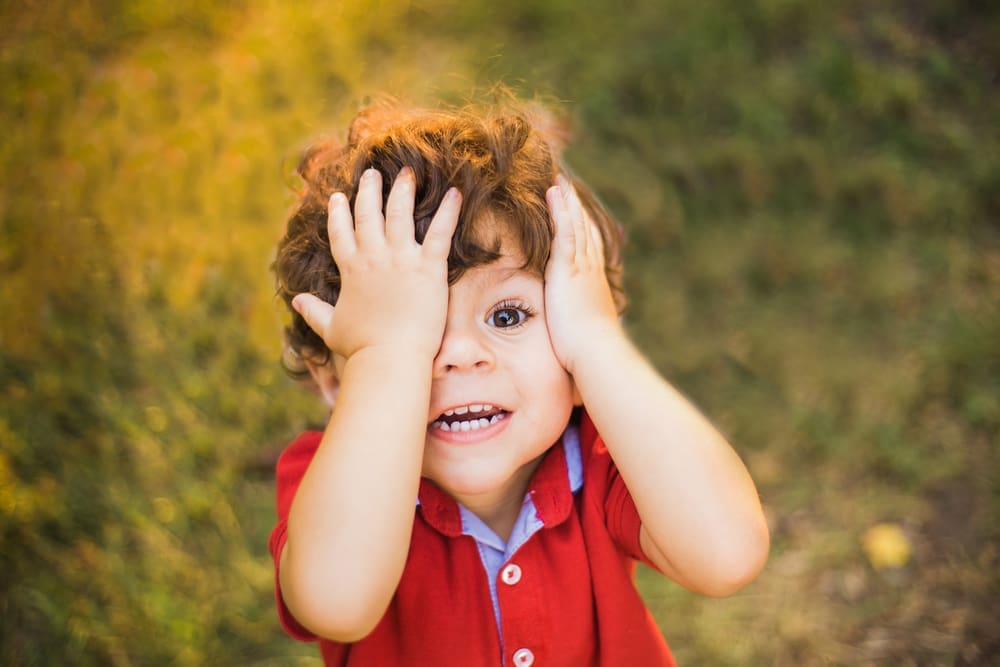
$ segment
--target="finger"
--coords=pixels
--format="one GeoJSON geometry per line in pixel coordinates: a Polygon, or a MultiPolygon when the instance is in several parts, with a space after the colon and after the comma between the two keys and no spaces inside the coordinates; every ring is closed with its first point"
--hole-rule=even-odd
{"type": "Polygon", "coordinates": [[[575,229],[570,218],[570,214],[561,190],[559,186],[551,186],[546,193],[546,197],[554,227],[551,255],[560,259],[571,260],[575,257],[576,249],[575,229]]]}
{"type": "Polygon", "coordinates": [[[303,318],[311,329],[325,341],[326,333],[330,330],[333,321],[334,307],[316,296],[308,293],[302,293],[295,296],[292,301],[292,306],[303,318]]]}
{"type": "Polygon", "coordinates": [[[585,218],[590,238],[589,248],[593,258],[603,266],[605,262],[604,249],[604,241],[600,229],[596,223],[589,215],[585,213],[585,218]]]}
{"type": "Polygon", "coordinates": [[[557,181],[573,226],[575,242],[575,253],[578,258],[586,258],[589,254],[589,240],[590,236],[587,232],[584,213],[573,186],[563,174],[557,175],[557,181]]]}
{"type": "Polygon", "coordinates": [[[414,242],[414,225],[413,216],[415,192],[415,179],[413,171],[410,167],[404,167],[398,174],[394,182],[387,201],[385,229],[386,239],[390,245],[397,245],[414,242]]]}
{"type": "Polygon", "coordinates": [[[576,220],[584,220],[585,213],[581,202],[573,184],[564,174],[557,175],[557,181],[566,199],[567,207],[576,220]]]}
{"type": "Polygon", "coordinates": [[[462,201],[462,195],[457,188],[452,187],[447,191],[434,215],[425,235],[423,242],[424,251],[435,257],[447,258],[451,245],[451,241],[458,222],[462,201]]]}
{"type": "Polygon", "coordinates": [[[380,172],[373,168],[369,168],[361,176],[355,201],[354,222],[358,245],[369,245],[383,243],[385,238],[384,223],[382,215],[382,177],[380,172]]]}
{"type": "Polygon", "coordinates": [[[571,187],[571,199],[574,204],[573,208],[579,212],[579,219],[587,235],[586,253],[589,258],[597,261],[603,264],[604,260],[604,243],[600,228],[584,206],[575,187],[571,187]]]}
{"type": "Polygon", "coordinates": [[[342,261],[351,255],[356,249],[353,227],[353,222],[347,197],[342,192],[336,192],[331,195],[328,205],[328,217],[327,228],[331,252],[335,262],[342,261]]]}

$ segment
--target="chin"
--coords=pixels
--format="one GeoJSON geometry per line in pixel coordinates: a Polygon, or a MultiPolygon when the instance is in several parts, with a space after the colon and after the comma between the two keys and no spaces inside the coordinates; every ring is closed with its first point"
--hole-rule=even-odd
{"type": "Polygon", "coordinates": [[[486,495],[503,488],[509,480],[509,476],[497,474],[497,471],[467,471],[463,472],[453,472],[449,474],[429,474],[428,477],[444,490],[454,497],[464,497],[486,495]]]}

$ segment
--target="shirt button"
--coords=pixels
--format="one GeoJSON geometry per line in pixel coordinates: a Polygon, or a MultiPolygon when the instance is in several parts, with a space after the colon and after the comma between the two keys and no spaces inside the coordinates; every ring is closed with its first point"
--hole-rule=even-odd
{"type": "Polygon", "coordinates": [[[534,662],[534,654],[529,648],[521,648],[513,653],[513,664],[517,667],[531,667],[534,662]]]}
{"type": "Polygon", "coordinates": [[[513,563],[506,566],[501,573],[501,578],[504,583],[512,586],[516,584],[520,581],[522,574],[521,568],[516,564],[513,563]]]}

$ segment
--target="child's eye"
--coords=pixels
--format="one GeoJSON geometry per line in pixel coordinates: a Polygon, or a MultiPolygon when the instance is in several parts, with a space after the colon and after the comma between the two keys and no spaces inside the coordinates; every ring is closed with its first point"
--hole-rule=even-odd
{"type": "Polygon", "coordinates": [[[526,305],[509,302],[502,302],[493,308],[487,318],[487,323],[492,326],[501,329],[511,329],[522,325],[535,314],[526,305]]]}

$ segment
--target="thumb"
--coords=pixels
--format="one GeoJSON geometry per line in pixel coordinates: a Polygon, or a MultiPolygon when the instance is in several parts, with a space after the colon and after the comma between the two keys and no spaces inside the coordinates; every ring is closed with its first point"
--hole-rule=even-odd
{"type": "Polygon", "coordinates": [[[325,341],[333,320],[334,306],[311,294],[303,293],[295,296],[291,302],[294,309],[300,314],[311,329],[325,341]]]}

